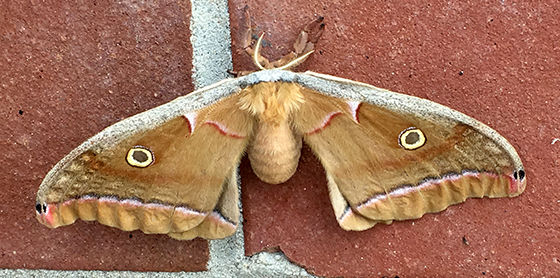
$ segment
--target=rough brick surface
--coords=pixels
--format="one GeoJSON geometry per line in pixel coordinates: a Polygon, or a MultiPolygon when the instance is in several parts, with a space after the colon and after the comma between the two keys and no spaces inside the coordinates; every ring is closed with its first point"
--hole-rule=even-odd
{"type": "Polygon", "coordinates": [[[8,1],[0,8],[0,98],[2,122],[0,147],[4,164],[0,171],[0,200],[0,268],[21,268],[130,270],[191,271],[205,269],[208,256],[208,243],[203,240],[180,242],[164,236],[146,235],[140,232],[127,233],[97,224],[80,221],[70,226],[51,230],[39,224],[34,216],[35,193],[46,172],[60,159],[83,141],[114,122],[165,102],[191,91],[191,52],[189,38],[190,6],[186,1],[116,1],[82,1],[77,3],[49,1],[8,1]]]}
{"type": "Polygon", "coordinates": [[[277,58],[287,53],[300,27],[317,15],[325,16],[326,29],[315,53],[301,68],[361,81],[391,90],[430,99],[468,114],[496,129],[515,146],[523,160],[528,174],[528,188],[521,197],[510,199],[473,199],[440,213],[427,215],[417,220],[377,226],[365,232],[346,232],[339,228],[331,208],[322,167],[309,150],[305,150],[297,174],[283,185],[268,185],[258,181],[245,160],[242,166],[246,251],[249,255],[264,250],[281,250],[294,262],[319,275],[342,276],[513,277],[543,276],[560,273],[560,241],[558,205],[560,198],[556,185],[560,175],[560,143],[551,144],[554,138],[560,137],[558,112],[560,108],[559,48],[560,28],[558,13],[560,6],[555,0],[530,4],[518,1],[497,1],[493,2],[463,1],[442,2],[404,1],[397,3],[373,1],[302,1],[292,2],[230,0],[235,70],[254,69],[249,58],[240,52],[242,9],[247,3],[258,32],[266,32],[264,54],[277,58]]]}

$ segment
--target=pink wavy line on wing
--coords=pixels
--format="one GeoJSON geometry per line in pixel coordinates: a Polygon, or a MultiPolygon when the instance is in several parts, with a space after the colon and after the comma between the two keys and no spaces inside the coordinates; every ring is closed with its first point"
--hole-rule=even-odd
{"type": "Polygon", "coordinates": [[[203,124],[207,124],[216,128],[221,134],[232,137],[233,138],[244,138],[245,136],[239,134],[229,130],[226,126],[216,121],[207,121],[203,124]]]}
{"type": "Polygon", "coordinates": [[[345,211],[343,213],[339,218],[339,222],[344,222],[346,218],[350,217],[350,216],[354,215],[354,213],[348,206],[345,211]]]}
{"type": "Polygon", "coordinates": [[[213,212],[209,214],[207,218],[212,221],[219,222],[217,223],[224,224],[225,222],[226,226],[227,226],[232,229],[236,229],[237,227],[237,225],[233,223],[222,215],[221,214],[214,211],[213,212]]]}
{"type": "Polygon", "coordinates": [[[41,214],[37,213],[43,222],[52,226],[54,224],[54,216],[60,206],[69,206],[76,202],[80,203],[93,202],[115,204],[121,205],[121,206],[133,208],[142,207],[146,209],[171,210],[181,213],[184,217],[199,216],[207,216],[208,213],[201,212],[182,206],[177,206],[177,207],[169,205],[154,203],[144,203],[138,200],[128,199],[120,200],[114,197],[96,197],[88,195],[82,197],[65,201],[61,203],[48,203],[46,212],[41,214]]]}
{"type": "Polygon", "coordinates": [[[333,118],[337,116],[342,114],[343,113],[339,111],[335,111],[330,113],[325,116],[321,125],[313,130],[305,133],[308,135],[310,135],[318,132],[327,127],[331,122],[333,118]]]}
{"type": "MultiPolygon", "coordinates": [[[[397,197],[406,195],[423,189],[441,185],[444,181],[455,181],[462,178],[467,177],[478,177],[481,175],[486,175],[495,178],[499,177],[497,174],[484,172],[483,173],[475,172],[466,172],[462,174],[457,174],[449,175],[439,179],[434,179],[428,180],[419,184],[415,186],[407,186],[398,188],[392,191],[387,194],[381,194],[374,197],[362,204],[356,207],[359,210],[369,206],[373,205],[378,202],[385,200],[390,197],[397,197]]],[[[510,187],[512,182],[510,178],[510,187]]]]}

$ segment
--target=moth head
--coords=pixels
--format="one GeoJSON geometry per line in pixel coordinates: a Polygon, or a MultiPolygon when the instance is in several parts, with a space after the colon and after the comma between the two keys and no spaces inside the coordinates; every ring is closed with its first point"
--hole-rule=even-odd
{"type": "Polygon", "coordinates": [[[130,149],[126,156],[126,162],[131,166],[140,168],[144,168],[149,166],[153,163],[155,158],[153,153],[149,148],[142,146],[135,146],[131,148],[130,149]]]}
{"type": "Polygon", "coordinates": [[[415,150],[423,146],[426,142],[426,138],[424,134],[419,128],[413,127],[409,127],[401,132],[399,135],[398,142],[401,147],[406,150],[415,150]]]}

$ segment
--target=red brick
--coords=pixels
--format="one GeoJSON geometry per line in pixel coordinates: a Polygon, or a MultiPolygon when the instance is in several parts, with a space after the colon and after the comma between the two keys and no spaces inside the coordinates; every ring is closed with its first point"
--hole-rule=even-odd
{"type": "Polygon", "coordinates": [[[83,141],[114,122],[168,101],[193,90],[190,79],[191,71],[191,55],[189,26],[190,7],[186,1],[169,1],[120,3],[108,1],[87,1],[78,3],[30,1],[12,1],[0,8],[0,102],[2,106],[2,139],[0,147],[4,164],[0,171],[2,183],[0,194],[0,268],[92,269],[111,270],[193,271],[205,269],[208,256],[208,242],[203,240],[177,241],[166,236],[124,232],[94,223],[79,222],[70,226],[51,230],[39,224],[34,217],[35,193],[46,172],[60,159],[83,141]]]}

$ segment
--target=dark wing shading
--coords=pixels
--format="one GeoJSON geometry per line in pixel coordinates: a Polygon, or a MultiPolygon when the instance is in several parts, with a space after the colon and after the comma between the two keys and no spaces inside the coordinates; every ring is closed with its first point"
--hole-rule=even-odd
{"type": "MultiPolygon", "coordinates": [[[[305,102],[294,118],[295,128],[304,134],[304,141],[311,147],[322,163],[326,171],[332,204],[340,225],[346,230],[364,230],[380,222],[418,218],[427,213],[440,211],[469,197],[502,197],[519,195],[525,188],[524,172],[519,158],[509,143],[494,131],[480,123],[452,109],[424,100],[398,94],[400,99],[405,99],[412,108],[398,110],[374,104],[377,96],[368,97],[356,96],[356,100],[346,100],[325,95],[310,89],[305,89],[305,102]],[[435,111],[428,111],[422,106],[428,103],[435,111]]],[[[397,93],[383,92],[389,98],[397,93]]]]}
{"type": "MultiPolygon", "coordinates": [[[[146,233],[159,233],[182,239],[190,239],[198,236],[206,238],[221,238],[234,233],[239,217],[237,183],[237,168],[241,157],[248,143],[248,139],[253,127],[253,118],[237,108],[238,94],[234,94],[209,106],[177,116],[149,128],[139,125],[139,132],[131,132],[114,135],[115,128],[111,127],[97,135],[96,139],[72,152],[62,165],[55,167],[42,184],[37,195],[37,216],[40,222],[50,227],[72,224],[76,219],[91,220],[127,231],[139,229],[146,233]]],[[[134,117],[149,124],[155,112],[148,111],[134,117]]],[[[131,119],[126,119],[114,126],[126,126],[131,119]]]]}

